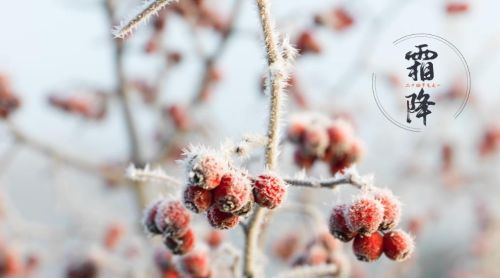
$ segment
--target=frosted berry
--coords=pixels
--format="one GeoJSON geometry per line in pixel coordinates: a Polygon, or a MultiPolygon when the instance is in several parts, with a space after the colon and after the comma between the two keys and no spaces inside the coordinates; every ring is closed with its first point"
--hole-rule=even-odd
{"type": "Polygon", "coordinates": [[[362,235],[360,234],[356,236],[353,242],[353,251],[358,260],[362,261],[369,262],[376,260],[380,257],[383,251],[384,239],[382,235],[378,232],[368,235],[362,235]]]}
{"type": "Polygon", "coordinates": [[[287,136],[290,141],[294,143],[299,143],[303,141],[304,134],[306,130],[306,127],[304,123],[300,122],[297,121],[290,124],[287,131],[287,136]]]}
{"type": "Polygon", "coordinates": [[[172,201],[164,200],[158,205],[157,212],[155,218],[155,223],[157,228],[166,236],[173,236],[177,237],[182,235],[187,232],[191,220],[191,216],[188,210],[184,207],[180,201],[172,201]]]}
{"type": "Polygon", "coordinates": [[[367,235],[373,233],[378,230],[379,227],[383,220],[384,212],[382,204],[377,200],[368,196],[363,196],[353,201],[352,203],[348,208],[345,213],[347,226],[351,231],[356,232],[367,235]]]}
{"type": "Polygon", "coordinates": [[[216,206],[212,206],[208,211],[207,214],[207,218],[211,226],[218,229],[229,229],[235,227],[239,222],[239,216],[224,212],[219,210],[216,206]]]}
{"type": "Polygon", "coordinates": [[[192,229],[188,229],[186,233],[183,235],[179,237],[166,236],[164,239],[164,243],[167,248],[174,254],[177,255],[181,255],[185,254],[189,252],[193,249],[195,242],[195,237],[194,233],[192,229]]]}
{"type": "Polygon", "coordinates": [[[210,277],[210,268],[207,253],[200,251],[194,251],[183,257],[181,262],[181,266],[184,272],[191,277],[195,277],[200,278],[210,277]]]}
{"type": "Polygon", "coordinates": [[[311,127],[306,130],[303,137],[303,143],[304,150],[308,153],[310,153],[320,157],[322,156],[329,145],[329,140],[328,135],[324,128],[320,126],[314,126],[316,127],[311,127]]]}
{"type": "Polygon", "coordinates": [[[303,31],[300,35],[298,39],[296,44],[298,50],[301,54],[310,52],[311,53],[318,54],[320,53],[322,49],[320,44],[312,32],[308,31],[303,31]]]}
{"type": "Polygon", "coordinates": [[[345,205],[339,205],[333,208],[330,218],[329,225],[330,233],[336,238],[344,242],[348,242],[352,240],[356,236],[356,232],[352,232],[347,226],[347,225],[344,213],[348,207],[345,205]]]}
{"type": "Polygon", "coordinates": [[[346,144],[349,142],[352,135],[352,130],[348,123],[347,123],[343,121],[337,120],[328,127],[327,128],[327,132],[331,146],[341,146],[346,144]]]}
{"type": "Polygon", "coordinates": [[[414,248],[414,244],[413,240],[409,234],[403,231],[398,229],[390,232],[384,235],[383,242],[383,250],[385,254],[389,259],[397,261],[403,261],[410,257],[412,253],[414,248]]]}
{"type": "Polygon", "coordinates": [[[206,190],[200,187],[190,185],[192,186],[187,186],[184,192],[183,198],[185,207],[194,212],[197,213],[205,212],[212,204],[212,191],[206,190]]]}
{"type": "Polygon", "coordinates": [[[220,183],[218,187],[214,189],[213,194],[214,203],[218,208],[220,210],[224,212],[234,212],[242,208],[249,201],[251,192],[251,186],[250,181],[246,175],[242,173],[236,172],[232,172],[223,176],[220,183]]]}
{"type": "Polygon", "coordinates": [[[271,174],[267,174],[258,176],[253,182],[253,191],[255,202],[264,207],[271,209],[273,209],[280,205],[285,197],[286,193],[286,184],[282,178],[278,176],[271,174]]]}
{"type": "Polygon", "coordinates": [[[145,211],[143,222],[144,225],[146,229],[149,233],[153,235],[157,235],[162,234],[162,231],[156,226],[156,222],[155,221],[158,208],[158,207],[161,202],[162,201],[157,201],[147,209],[145,211]]]}
{"type": "Polygon", "coordinates": [[[374,194],[374,198],[379,201],[382,205],[384,209],[384,213],[383,220],[379,227],[379,230],[384,231],[388,231],[393,229],[399,223],[401,212],[401,207],[400,203],[390,190],[384,189],[386,190],[379,190],[374,194]]]}
{"type": "Polygon", "coordinates": [[[295,151],[294,155],[294,159],[295,165],[296,163],[298,167],[306,169],[310,169],[313,165],[317,158],[315,155],[307,153],[303,149],[299,148],[295,151]]]}
{"type": "Polygon", "coordinates": [[[206,243],[212,248],[216,248],[221,244],[224,239],[224,235],[222,231],[218,230],[211,230],[207,235],[205,239],[206,243]]]}
{"type": "Polygon", "coordinates": [[[188,180],[190,184],[199,186],[205,189],[210,190],[216,188],[220,183],[222,178],[226,171],[227,166],[224,160],[216,156],[211,155],[194,156],[189,163],[188,168],[188,180]]]}

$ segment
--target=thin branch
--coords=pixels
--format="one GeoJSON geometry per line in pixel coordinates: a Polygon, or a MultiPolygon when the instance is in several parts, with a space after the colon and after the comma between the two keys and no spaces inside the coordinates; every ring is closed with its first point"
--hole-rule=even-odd
{"type": "MultiPolygon", "coordinates": [[[[141,152],[138,133],[132,114],[132,110],[126,85],[127,83],[124,68],[124,46],[123,41],[113,40],[114,52],[114,71],[117,81],[117,93],[121,102],[122,110],[126,125],[130,151],[130,159],[133,164],[138,165],[142,165],[143,163],[141,156],[141,152]]],[[[170,1],[166,0],[167,1],[156,1],[146,7],[147,8],[124,27],[121,32],[118,33],[126,34],[130,32],[141,22],[151,15],[155,13],[170,1]]],[[[135,196],[137,201],[138,209],[140,213],[147,203],[147,196],[144,188],[140,182],[134,182],[134,188],[135,196]]],[[[110,25],[114,24],[115,12],[112,0],[106,0],[105,6],[110,25]]]]}
{"type": "Polygon", "coordinates": [[[293,278],[326,277],[333,277],[339,274],[337,265],[333,264],[323,264],[325,265],[312,266],[308,266],[298,267],[286,272],[277,275],[276,277],[283,278],[293,278]]]}
{"type": "MultiPolygon", "coordinates": [[[[284,70],[285,65],[277,44],[277,40],[272,21],[267,0],[256,0],[265,44],[269,69],[270,94],[271,100],[267,136],[268,138],[265,151],[266,159],[266,168],[273,171],[276,167],[278,151],[279,137],[279,122],[281,114],[281,108],[283,96],[283,92],[286,85],[286,74],[284,70]]],[[[244,275],[247,277],[256,277],[256,271],[254,262],[258,238],[260,232],[262,220],[266,214],[266,209],[257,206],[247,226],[244,257],[244,275]]]]}
{"type": "Polygon", "coordinates": [[[160,10],[167,5],[173,2],[178,2],[178,0],[156,0],[145,4],[139,13],[126,23],[121,23],[119,27],[118,25],[113,32],[113,35],[117,38],[124,38],[130,34],[142,23],[148,20],[152,15],[157,15],[160,10]]]}
{"type": "Polygon", "coordinates": [[[123,175],[108,171],[98,165],[92,163],[84,160],[75,156],[70,155],[63,152],[49,145],[39,141],[36,139],[26,134],[20,129],[12,123],[8,123],[8,127],[11,133],[14,137],[17,142],[25,145],[47,156],[55,159],[67,165],[81,170],[93,174],[97,174],[111,180],[117,180],[124,181],[123,175]]]}
{"type": "Polygon", "coordinates": [[[365,183],[359,178],[352,174],[347,174],[341,177],[336,177],[323,180],[311,179],[307,179],[303,180],[299,179],[285,179],[286,183],[292,186],[296,186],[316,188],[326,188],[331,189],[335,188],[340,185],[347,184],[351,185],[359,189],[365,186],[365,183]]]}

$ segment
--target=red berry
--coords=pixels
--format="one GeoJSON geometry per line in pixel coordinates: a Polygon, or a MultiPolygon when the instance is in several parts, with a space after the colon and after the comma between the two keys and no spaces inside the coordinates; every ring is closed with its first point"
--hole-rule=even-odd
{"type": "Polygon", "coordinates": [[[362,157],[364,152],[364,148],[363,145],[360,140],[354,140],[349,147],[347,154],[348,158],[348,161],[349,165],[357,162],[361,160],[362,157]]]}
{"type": "Polygon", "coordinates": [[[212,191],[206,190],[200,187],[196,186],[188,186],[185,190],[183,195],[184,199],[184,203],[185,207],[192,211],[196,213],[200,213],[206,211],[212,204],[213,197],[212,196],[212,191]]]}
{"type": "Polygon", "coordinates": [[[243,173],[235,172],[224,175],[219,186],[213,190],[214,203],[218,208],[220,210],[224,212],[234,212],[242,208],[249,200],[251,192],[251,186],[250,181],[247,176],[243,173]]]}
{"type": "Polygon", "coordinates": [[[311,168],[317,158],[315,155],[309,154],[305,152],[302,148],[297,148],[294,154],[294,161],[297,165],[298,167],[306,169],[306,170],[311,168]]]}
{"type": "Polygon", "coordinates": [[[202,187],[203,188],[209,190],[216,188],[220,183],[223,176],[227,171],[227,163],[222,159],[214,155],[203,155],[199,156],[194,156],[191,160],[188,165],[188,179],[190,184],[202,187]]]}
{"type": "Polygon", "coordinates": [[[469,9],[469,4],[464,2],[463,3],[459,2],[455,2],[454,4],[453,2],[446,5],[446,12],[449,14],[459,14],[467,12],[469,9]]]}
{"type": "Polygon", "coordinates": [[[338,31],[342,31],[353,25],[354,21],[354,19],[352,16],[346,9],[342,8],[337,8],[332,12],[333,18],[333,27],[338,31]]]}
{"type": "Polygon", "coordinates": [[[173,254],[177,255],[181,255],[185,254],[189,252],[193,249],[195,242],[195,237],[194,233],[192,229],[188,229],[186,233],[183,235],[179,237],[166,236],[164,239],[164,242],[166,246],[173,254]]]}
{"type": "Polygon", "coordinates": [[[347,122],[339,120],[338,120],[334,122],[327,128],[327,132],[330,142],[330,144],[334,146],[339,146],[347,144],[349,142],[352,135],[352,130],[350,126],[347,122]]]}
{"type": "Polygon", "coordinates": [[[282,178],[273,174],[264,174],[256,178],[253,182],[253,191],[255,202],[264,207],[271,209],[275,208],[281,204],[285,196],[286,192],[286,184],[282,178]]]}
{"type": "Polygon", "coordinates": [[[290,141],[294,143],[299,143],[302,141],[306,128],[305,124],[301,122],[294,122],[289,125],[287,132],[287,136],[290,141]]]}
{"type": "Polygon", "coordinates": [[[383,205],[384,211],[383,221],[380,225],[379,230],[384,231],[388,231],[393,229],[398,224],[400,219],[401,211],[400,203],[390,190],[385,189],[377,191],[374,195],[374,198],[379,201],[383,205]]]}
{"type": "Polygon", "coordinates": [[[340,244],[338,240],[334,238],[331,234],[327,232],[322,232],[324,233],[319,234],[315,240],[315,243],[319,244],[321,246],[330,253],[335,251],[339,249],[340,248],[340,244]]]}
{"type": "Polygon", "coordinates": [[[368,235],[360,235],[362,234],[356,236],[353,242],[353,249],[354,253],[358,260],[368,262],[374,261],[380,257],[383,251],[384,239],[382,235],[378,232],[368,235]]]}
{"type": "Polygon", "coordinates": [[[158,229],[166,236],[172,236],[176,237],[184,235],[187,231],[191,220],[191,216],[188,210],[184,207],[180,201],[172,201],[164,200],[158,205],[158,209],[155,218],[155,223],[158,229]]]}
{"type": "Polygon", "coordinates": [[[158,209],[158,207],[161,202],[162,201],[158,201],[145,210],[145,212],[143,220],[144,225],[147,231],[153,235],[157,235],[162,234],[162,232],[156,225],[155,221],[158,209]]]}
{"type": "Polygon", "coordinates": [[[309,127],[305,132],[303,138],[303,143],[304,150],[308,153],[313,154],[319,157],[323,156],[324,152],[328,148],[329,144],[329,139],[327,133],[322,126],[317,126],[313,127],[309,127]]]}
{"type": "Polygon", "coordinates": [[[311,265],[318,265],[325,264],[328,258],[328,252],[322,247],[318,245],[314,245],[309,248],[306,258],[306,264],[311,265]]]}
{"type": "Polygon", "coordinates": [[[212,227],[219,229],[229,229],[235,227],[239,222],[239,216],[224,212],[219,210],[216,206],[212,206],[208,211],[207,213],[207,217],[209,222],[212,227]]]}
{"type": "Polygon", "coordinates": [[[208,245],[212,248],[217,248],[222,242],[224,238],[224,235],[222,231],[218,230],[211,230],[207,235],[205,239],[208,245]]]}
{"type": "Polygon", "coordinates": [[[346,205],[339,205],[334,207],[330,217],[329,224],[330,233],[336,238],[344,242],[348,242],[356,236],[356,232],[352,232],[347,226],[344,212],[346,211],[347,207],[346,205]]]}
{"type": "Polygon", "coordinates": [[[413,251],[414,247],[413,240],[409,234],[403,231],[398,229],[390,232],[384,235],[383,242],[383,250],[386,256],[390,259],[397,261],[403,261],[410,257],[413,251]]]}
{"type": "Polygon", "coordinates": [[[201,278],[210,277],[210,268],[208,260],[208,256],[205,252],[199,251],[194,251],[187,255],[182,258],[181,264],[183,271],[192,277],[201,278]]]}
{"type": "Polygon", "coordinates": [[[383,207],[381,203],[373,198],[368,196],[364,196],[357,199],[349,206],[345,213],[347,225],[351,231],[356,232],[367,235],[373,233],[377,231],[383,219],[384,213],[383,207]]]}
{"type": "Polygon", "coordinates": [[[303,31],[300,35],[298,39],[296,44],[298,50],[301,54],[309,52],[312,53],[317,54],[321,53],[321,47],[320,43],[316,38],[311,31],[303,31]]]}

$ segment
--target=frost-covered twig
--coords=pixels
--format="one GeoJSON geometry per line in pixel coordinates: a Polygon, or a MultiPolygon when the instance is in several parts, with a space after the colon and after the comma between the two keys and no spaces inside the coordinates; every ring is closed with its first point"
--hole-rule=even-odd
{"type": "Polygon", "coordinates": [[[317,188],[327,188],[331,189],[335,188],[340,185],[348,184],[360,189],[368,184],[362,181],[359,177],[352,174],[346,174],[346,175],[339,177],[330,178],[322,180],[318,179],[285,179],[286,183],[292,186],[310,187],[317,188]]]}
{"type": "Polygon", "coordinates": [[[144,5],[136,15],[131,19],[122,23],[114,29],[113,34],[116,38],[124,38],[130,34],[142,23],[148,19],[152,16],[157,14],[162,8],[169,4],[173,2],[178,2],[178,0],[156,0],[152,1],[145,1],[144,5]]]}
{"type": "Polygon", "coordinates": [[[333,277],[338,274],[338,269],[337,265],[331,264],[323,264],[325,265],[312,266],[308,266],[298,267],[286,272],[277,275],[276,277],[283,278],[300,278],[323,277],[333,277]]]}
{"type": "MultiPolygon", "coordinates": [[[[291,63],[291,54],[290,49],[286,51],[288,61],[284,61],[284,58],[279,50],[277,42],[277,37],[274,31],[274,25],[270,15],[268,0],[256,0],[263,33],[269,71],[270,95],[271,100],[267,133],[267,141],[265,153],[266,157],[266,168],[273,171],[276,167],[276,163],[278,154],[279,136],[279,124],[281,113],[281,108],[284,96],[283,96],[288,77],[287,72],[291,63]]],[[[260,231],[262,221],[266,213],[265,208],[257,207],[250,220],[246,232],[246,236],[244,258],[244,275],[247,277],[256,277],[256,270],[254,266],[254,258],[256,254],[257,242],[260,231]]],[[[289,48],[289,44],[283,43],[289,48]]]]}
{"type": "Polygon", "coordinates": [[[149,165],[147,165],[142,169],[138,169],[132,164],[127,168],[127,172],[126,174],[128,178],[134,181],[149,182],[158,182],[167,184],[175,186],[180,186],[182,183],[178,180],[166,174],[161,168],[151,169],[149,165]]]}

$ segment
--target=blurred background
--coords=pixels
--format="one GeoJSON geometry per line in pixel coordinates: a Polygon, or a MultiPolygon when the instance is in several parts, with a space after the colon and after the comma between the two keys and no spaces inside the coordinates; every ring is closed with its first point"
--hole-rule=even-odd
{"type": "MultiPolygon", "coordinates": [[[[128,164],[159,166],[172,176],[182,177],[183,170],[177,162],[182,149],[192,142],[218,146],[228,138],[238,139],[245,134],[265,134],[268,98],[263,89],[263,77],[267,69],[255,3],[248,0],[186,0],[167,8],[125,40],[112,39],[111,30],[121,19],[131,15],[141,1],[131,0],[28,0],[0,2],[0,208],[1,275],[16,277],[97,277],[69,275],[73,269],[99,272],[102,277],[158,277],[153,255],[162,243],[147,239],[138,228],[142,206],[162,194],[177,196],[181,189],[161,184],[147,184],[140,190],[123,176],[128,164]]],[[[402,227],[415,235],[417,249],[411,261],[400,264],[384,259],[372,264],[360,263],[348,251],[353,277],[500,277],[499,250],[498,200],[500,123],[497,69],[500,65],[500,23],[497,19],[500,2],[492,0],[410,0],[298,1],[272,0],[272,11],[279,31],[288,34],[300,53],[290,85],[283,122],[286,126],[293,114],[310,111],[348,119],[365,146],[364,157],[356,166],[361,175],[373,174],[377,186],[391,188],[404,204],[402,227]],[[451,117],[464,98],[464,72],[453,61],[435,68],[441,86],[436,91],[436,113],[428,116],[429,126],[417,133],[398,128],[385,118],[375,103],[372,92],[372,74],[376,73],[379,81],[378,90],[394,103],[394,111],[405,112],[401,89],[404,82],[404,58],[391,46],[394,40],[412,33],[428,33],[440,36],[454,44],[468,61],[472,83],[470,97],[465,109],[457,119],[451,117]]],[[[268,262],[270,277],[290,264],[290,260],[279,260],[271,243],[287,237],[286,231],[295,231],[302,245],[313,237],[306,224],[296,228],[296,216],[278,213],[269,227],[268,262]]],[[[348,188],[336,190],[291,189],[288,202],[312,202],[326,218],[333,205],[351,196],[354,191],[348,188]]],[[[292,143],[283,142],[279,170],[284,176],[293,176],[301,170],[294,164],[292,143]]],[[[247,164],[251,172],[263,171],[263,153],[259,152],[247,164]]],[[[241,231],[236,229],[223,234],[237,249],[242,246],[241,231]]],[[[195,218],[195,226],[201,238],[210,233],[205,217],[195,218]]],[[[318,164],[307,172],[311,177],[329,177],[328,168],[318,164]]]]}

